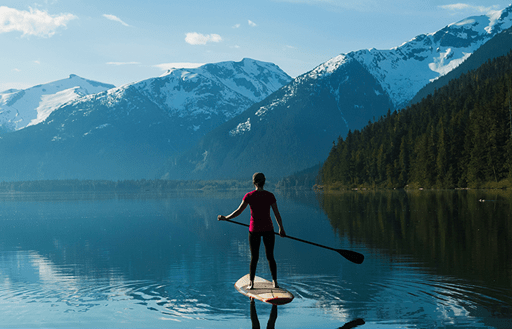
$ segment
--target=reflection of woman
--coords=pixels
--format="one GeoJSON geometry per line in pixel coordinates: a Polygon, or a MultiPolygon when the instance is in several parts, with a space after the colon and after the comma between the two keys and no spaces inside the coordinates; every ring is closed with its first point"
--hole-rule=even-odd
{"type": "MultiPolygon", "coordinates": [[[[259,329],[260,325],[256,310],[254,299],[251,299],[250,306],[250,315],[252,326],[253,329],[259,329]]],[[[270,328],[275,328],[275,325],[278,315],[277,305],[272,305],[271,311],[267,325],[267,329],[270,328]]]]}
{"type": "Polygon", "coordinates": [[[234,212],[227,216],[218,215],[218,220],[226,220],[234,218],[240,215],[249,204],[251,212],[249,230],[249,241],[251,253],[250,272],[250,282],[249,289],[253,288],[257,264],[259,257],[259,250],[262,237],[264,243],[266,255],[269,265],[273,281],[274,287],[278,288],[277,277],[277,267],[273,252],[275,241],[274,229],[270,213],[272,207],[279,229],[279,235],[282,237],[286,236],[282,223],[282,220],[277,205],[275,197],[272,193],[264,190],[265,176],[261,173],[255,173],[253,176],[254,191],[248,193],[244,196],[241,204],[234,212]]]}

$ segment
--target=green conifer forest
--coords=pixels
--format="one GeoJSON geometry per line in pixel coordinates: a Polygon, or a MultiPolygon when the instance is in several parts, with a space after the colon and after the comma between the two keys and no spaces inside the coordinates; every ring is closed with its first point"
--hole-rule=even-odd
{"type": "Polygon", "coordinates": [[[487,62],[477,69],[464,74],[425,98],[420,102],[399,111],[390,112],[375,122],[371,122],[364,129],[349,132],[345,139],[340,137],[334,145],[320,172],[323,185],[328,189],[366,187],[399,188],[407,187],[416,188],[451,188],[510,187],[512,183],[511,163],[512,159],[512,106],[511,102],[512,82],[512,53],[487,62]]]}

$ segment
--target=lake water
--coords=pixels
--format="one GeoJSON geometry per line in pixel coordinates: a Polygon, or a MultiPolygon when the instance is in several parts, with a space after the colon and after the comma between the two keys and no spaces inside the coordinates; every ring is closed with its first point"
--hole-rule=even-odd
{"type": "MultiPolygon", "coordinates": [[[[512,197],[506,193],[478,191],[352,192],[333,194],[316,194],[312,192],[275,193],[288,235],[334,247],[359,251],[367,257],[362,265],[353,264],[334,252],[288,239],[276,238],[276,255],[280,284],[296,296],[292,303],[277,307],[258,302],[253,303],[234,289],[233,283],[249,271],[249,252],[246,227],[216,221],[216,214],[228,214],[238,206],[245,191],[209,193],[75,194],[64,193],[0,194],[0,327],[92,327],[249,328],[258,322],[263,327],[274,324],[276,328],[446,328],[512,328],[512,197]]],[[[271,278],[263,253],[257,271],[258,276],[271,278]]],[[[247,223],[249,214],[247,210],[238,220],[247,223]]]]}

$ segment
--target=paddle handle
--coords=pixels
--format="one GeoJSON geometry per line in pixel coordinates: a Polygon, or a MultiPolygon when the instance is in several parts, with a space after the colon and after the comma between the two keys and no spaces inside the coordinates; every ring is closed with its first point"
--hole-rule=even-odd
{"type": "MultiPolygon", "coordinates": [[[[309,244],[323,248],[335,251],[348,260],[352,262],[357,264],[361,264],[364,260],[364,255],[361,254],[354,251],[341,249],[337,249],[327,246],[323,245],[313,242],[294,237],[286,235],[285,237],[290,239],[309,244]]],[[[249,227],[249,225],[235,221],[227,219],[224,220],[226,221],[243,226],[248,227],[249,227]]],[[[275,232],[274,233],[275,235],[279,235],[279,233],[275,232]]]]}

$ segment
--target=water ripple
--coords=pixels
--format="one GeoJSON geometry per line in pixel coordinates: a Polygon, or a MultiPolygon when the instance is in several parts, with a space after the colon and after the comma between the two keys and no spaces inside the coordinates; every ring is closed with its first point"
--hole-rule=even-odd
{"type": "Polygon", "coordinates": [[[382,319],[393,319],[405,328],[420,325],[444,326],[450,323],[456,322],[460,325],[466,323],[470,326],[483,327],[488,325],[479,322],[478,318],[485,314],[497,317],[510,318],[512,314],[512,296],[507,292],[484,285],[479,285],[451,277],[417,273],[410,274],[402,272],[398,275],[383,277],[379,280],[358,285],[335,276],[311,276],[293,277],[293,284],[288,284],[287,288],[295,295],[296,299],[294,306],[301,308],[321,308],[335,317],[345,321],[359,317],[382,327],[393,326],[393,320],[388,323],[378,322],[382,319]]]}
{"type": "Polygon", "coordinates": [[[63,321],[63,313],[90,312],[100,320],[104,318],[106,323],[117,317],[122,320],[133,319],[133,317],[128,315],[134,312],[146,312],[147,316],[156,320],[184,321],[189,320],[204,320],[210,315],[216,313],[226,313],[226,311],[211,305],[212,297],[204,293],[204,289],[192,288],[176,282],[168,282],[164,284],[146,280],[119,282],[111,282],[107,280],[97,280],[93,282],[75,282],[75,286],[59,285],[28,284],[24,283],[14,284],[4,284],[0,286],[0,305],[6,305],[0,312],[3,324],[19,323],[19,311],[21,305],[26,305],[37,312],[50,312],[45,315],[50,317],[52,313],[59,317],[53,320],[63,321]]]}

